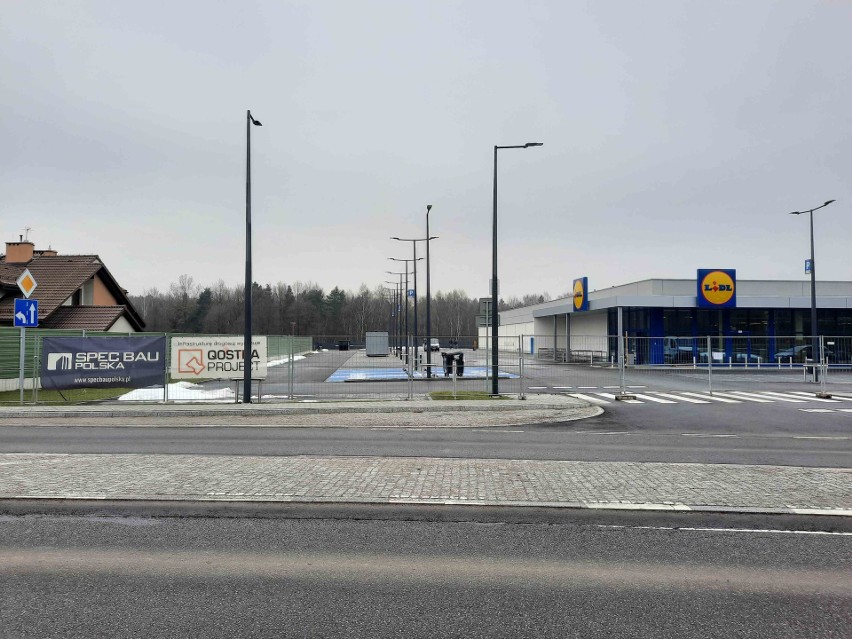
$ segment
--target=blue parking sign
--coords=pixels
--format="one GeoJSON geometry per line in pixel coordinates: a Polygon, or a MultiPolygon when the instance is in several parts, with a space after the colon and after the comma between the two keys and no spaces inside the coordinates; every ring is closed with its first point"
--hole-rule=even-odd
{"type": "Polygon", "coordinates": [[[14,312],[14,327],[18,327],[25,328],[38,326],[38,301],[33,299],[15,299],[14,312]]]}

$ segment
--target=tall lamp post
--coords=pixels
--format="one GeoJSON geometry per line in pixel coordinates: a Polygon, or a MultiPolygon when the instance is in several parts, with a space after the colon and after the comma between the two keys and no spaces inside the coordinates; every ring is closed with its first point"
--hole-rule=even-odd
{"type": "Polygon", "coordinates": [[[431,301],[430,278],[430,242],[431,238],[429,230],[429,214],[432,208],[430,203],[426,208],[426,296],[427,312],[426,329],[427,359],[427,378],[431,378],[432,367],[431,366],[431,355],[432,349],[431,340],[432,336],[431,325],[431,301]]]}
{"type": "Polygon", "coordinates": [[[384,283],[393,285],[394,289],[386,289],[389,293],[392,292],[393,296],[391,300],[392,307],[391,314],[392,321],[391,326],[391,330],[393,350],[396,351],[397,341],[398,314],[400,310],[399,297],[399,288],[397,282],[385,280],[384,283]]]}
{"type": "MultiPolygon", "coordinates": [[[[791,212],[792,215],[800,215],[804,213],[808,213],[810,218],[810,244],[811,254],[810,265],[811,287],[811,322],[812,344],[812,354],[815,363],[822,361],[822,354],[819,349],[816,303],[815,265],[814,254],[813,213],[813,212],[822,208],[826,207],[836,200],[830,200],[817,207],[805,210],[791,212]]],[[[814,365],[814,381],[818,381],[818,368],[814,365]]]]}
{"type": "MultiPolygon", "coordinates": [[[[398,328],[397,334],[398,338],[397,342],[399,347],[401,347],[403,330],[402,310],[403,298],[402,296],[403,292],[403,277],[407,278],[408,273],[406,268],[406,272],[396,272],[386,271],[386,273],[399,276],[399,296],[397,302],[398,328]]],[[[406,307],[406,333],[407,331],[407,300],[405,301],[406,307]]],[[[401,359],[401,350],[398,350],[397,354],[401,359]]]]}
{"type": "Polygon", "coordinates": [[[252,297],[251,293],[252,279],[251,219],[251,155],[250,138],[251,126],[262,126],[261,122],[253,117],[247,109],[246,132],[247,145],[246,180],[246,250],[244,300],[245,304],[244,320],[245,324],[243,356],[244,376],[243,403],[251,403],[251,380],[252,326],[252,297]]]}
{"type": "Polygon", "coordinates": [[[543,146],[541,142],[530,142],[523,145],[494,146],[493,208],[492,268],[491,295],[492,359],[492,395],[499,395],[498,368],[499,363],[498,346],[498,297],[497,220],[497,163],[498,149],[520,149],[543,146]]]}
{"type": "MultiPolygon", "coordinates": [[[[404,293],[405,313],[406,352],[406,362],[408,365],[411,361],[408,343],[409,328],[408,315],[408,294],[409,288],[408,277],[409,271],[408,262],[414,262],[413,273],[414,283],[413,283],[415,295],[414,296],[414,313],[415,335],[416,333],[417,311],[416,282],[416,262],[424,258],[416,258],[416,249],[414,259],[387,258],[393,261],[402,262],[406,262],[405,273],[405,289],[404,293]]],[[[416,335],[415,337],[415,356],[416,354],[416,335]]]]}
{"type": "Polygon", "coordinates": [[[415,292],[414,299],[414,343],[415,367],[417,363],[418,345],[418,324],[417,301],[417,285],[416,262],[424,258],[417,258],[417,242],[424,241],[427,243],[427,275],[428,273],[428,250],[429,240],[439,238],[435,237],[429,237],[428,234],[426,238],[405,238],[393,237],[390,239],[406,242],[411,242],[413,247],[413,253],[414,271],[414,288],[415,292]]]}

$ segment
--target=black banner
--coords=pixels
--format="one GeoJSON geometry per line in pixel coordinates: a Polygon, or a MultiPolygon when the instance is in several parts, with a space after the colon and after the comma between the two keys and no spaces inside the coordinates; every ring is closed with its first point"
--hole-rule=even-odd
{"type": "Polygon", "coordinates": [[[165,372],[165,336],[146,337],[45,337],[42,342],[41,378],[43,389],[94,388],[140,388],[163,383],[165,372]]]}

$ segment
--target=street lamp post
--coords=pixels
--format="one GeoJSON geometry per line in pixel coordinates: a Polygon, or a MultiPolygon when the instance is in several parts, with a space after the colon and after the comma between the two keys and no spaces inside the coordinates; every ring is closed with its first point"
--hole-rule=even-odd
{"type": "MultiPolygon", "coordinates": [[[[416,310],[416,261],[424,259],[422,258],[417,258],[415,253],[415,258],[411,259],[387,258],[391,260],[406,263],[405,272],[405,289],[404,293],[405,313],[405,326],[406,348],[406,364],[410,365],[411,361],[408,342],[409,331],[408,310],[409,306],[408,301],[408,285],[409,287],[408,277],[409,271],[408,262],[414,262],[414,269],[413,274],[414,278],[415,302],[415,312],[416,310]]],[[[417,318],[415,313],[415,324],[417,318]]]]}
{"type": "Polygon", "coordinates": [[[431,301],[430,278],[430,241],[431,239],[429,231],[429,214],[433,205],[429,204],[426,208],[426,294],[427,298],[426,302],[427,306],[426,334],[427,354],[426,352],[427,362],[427,378],[431,378],[431,354],[432,350],[431,341],[432,336],[431,327],[431,301]]]}
{"type": "MultiPolygon", "coordinates": [[[[822,354],[819,349],[816,303],[815,265],[814,254],[813,212],[822,208],[826,207],[836,200],[830,200],[817,207],[805,210],[791,212],[792,215],[800,215],[804,213],[808,213],[810,218],[810,244],[811,254],[810,265],[811,287],[811,313],[812,353],[815,364],[822,361],[822,354]]],[[[814,381],[818,381],[818,369],[816,365],[814,367],[814,381]]]]}
{"type": "Polygon", "coordinates": [[[497,229],[497,152],[501,149],[518,149],[543,146],[543,143],[535,142],[530,142],[523,145],[494,146],[493,206],[492,266],[491,296],[492,358],[492,395],[499,395],[498,370],[499,361],[498,348],[498,278],[497,229]]]}
{"type": "Polygon", "coordinates": [[[386,281],[384,283],[393,285],[394,289],[386,289],[390,294],[391,290],[393,294],[391,301],[392,306],[391,313],[392,320],[391,325],[391,330],[393,350],[396,351],[397,345],[397,338],[398,316],[400,308],[399,301],[399,288],[396,281],[386,281]]]}
{"type": "MultiPolygon", "coordinates": [[[[386,271],[386,273],[399,276],[399,295],[397,301],[397,320],[398,328],[397,332],[398,338],[398,346],[401,348],[403,330],[402,309],[403,299],[402,295],[403,291],[403,277],[407,277],[407,268],[405,272],[396,272],[386,271]]],[[[401,350],[397,350],[397,356],[401,357],[401,350]]],[[[406,301],[406,312],[407,310],[407,299],[406,301]]],[[[406,332],[407,330],[407,324],[406,326],[406,332]]]]}
{"type": "Polygon", "coordinates": [[[252,284],[251,216],[251,157],[250,138],[251,126],[262,126],[261,122],[252,117],[250,110],[247,110],[246,131],[247,140],[246,185],[246,250],[244,300],[245,306],[244,319],[245,323],[243,356],[244,374],[243,403],[251,403],[251,382],[252,304],[251,288],[252,284]]]}
{"type": "MultiPolygon", "coordinates": [[[[424,258],[417,258],[416,246],[419,241],[427,241],[427,256],[428,254],[428,245],[430,239],[439,239],[436,237],[429,237],[428,234],[426,238],[406,238],[392,237],[392,239],[399,241],[407,241],[412,243],[413,249],[413,257],[414,267],[414,289],[415,293],[414,298],[414,342],[415,365],[417,364],[418,342],[418,337],[417,333],[418,329],[417,298],[417,287],[416,262],[424,258]]],[[[427,274],[428,272],[428,258],[427,260],[427,274]]]]}

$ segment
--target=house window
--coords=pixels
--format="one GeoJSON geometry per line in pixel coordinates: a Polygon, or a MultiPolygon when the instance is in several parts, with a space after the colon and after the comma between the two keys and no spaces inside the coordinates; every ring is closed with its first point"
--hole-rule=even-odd
{"type": "Polygon", "coordinates": [[[81,294],[80,305],[93,305],[94,301],[94,279],[90,279],[82,286],[80,290],[81,294]]]}

